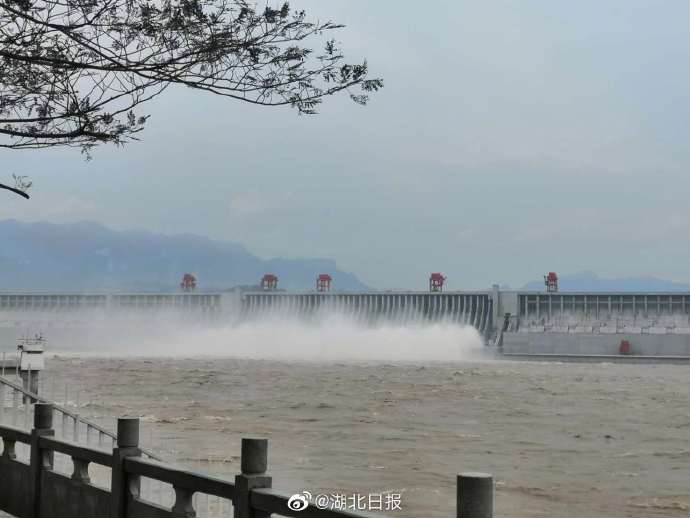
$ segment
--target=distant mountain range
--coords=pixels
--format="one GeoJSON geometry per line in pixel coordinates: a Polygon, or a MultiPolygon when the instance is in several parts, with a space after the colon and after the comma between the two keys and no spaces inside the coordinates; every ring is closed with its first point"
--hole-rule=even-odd
{"type": "MultiPolygon", "coordinates": [[[[257,285],[264,273],[275,273],[279,278],[279,288],[290,290],[308,290],[313,288],[316,274],[330,273],[335,289],[343,291],[370,290],[352,274],[338,270],[335,260],[313,258],[295,259],[277,258],[264,260],[252,254],[239,244],[217,241],[201,236],[186,234],[169,236],[143,231],[115,231],[95,222],[80,222],[71,224],[27,223],[11,220],[0,221],[0,292],[103,292],[107,291],[152,292],[176,292],[183,274],[189,272],[197,276],[199,291],[222,291],[241,286],[246,288],[257,285]]],[[[583,272],[559,277],[559,286],[561,291],[622,291],[627,292],[690,291],[690,284],[664,280],[649,276],[622,278],[603,278],[592,272],[583,272]]],[[[544,287],[543,279],[526,283],[522,289],[542,291],[544,287]]]]}
{"type": "Polygon", "coordinates": [[[279,288],[294,290],[312,289],[318,273],[329,273],[333,278],[333,286],[339,290],[350,291],[368,289],[352,274],[338,270],[335,261],[328,259],[293,259],[277,258],[264,260],[248,252],[243,246],[189,234],[169,236],[142,231],[115,231],[93,222],[82,222],[70,224],[26,223],[13,220],[0,221],[0,291],[47,292],[78,292],[121,291],[140,292],[177,291],[183,273],[192,273],[198,278],[198,289],[205,291],[222,291],[241,285],[256,285],[264,273],[275,273],[279,278],[279,288]]]}
{"type": "MultiPolygon", "coordinates": [[[[645,276],[625,278],[602,278],[592,272],[581,272],[576,274],[559,276],[559,290],[576,292],[599,291],[640,292],[671,292],[690,291],[690,284],[668,281],[649,276],[645,276]]],[[[544,280],[528,282],[522,289],[544,291],[544,280]]]]}

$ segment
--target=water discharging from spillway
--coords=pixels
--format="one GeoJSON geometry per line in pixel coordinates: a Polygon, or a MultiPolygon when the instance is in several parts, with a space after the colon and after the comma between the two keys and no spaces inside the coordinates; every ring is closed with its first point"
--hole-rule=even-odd
{"type": "Polygon", "coordinates": [[[419,325],[436,322],[455,323],[461,325],[468,325],[478,329],[481,335],[485,335],[492,327],[493,299],[486,292],[466,293],[455,292],[447,293],[436,292],[426,293],[412,292],[360,293],[300,293],[296,294],[273,292],[245,294],[241,300],[241,313],[244,320],[263,319],[273,316],[295,318],[308,321],[325,314],[337,314],[360,323],[371,325],[390,324],[419,325]]]}
{"type": "Polygon", "coordinates": [[[26,321],[21,328],[2,328],[2,345],[15,343],[8,333],[43,332],[48,342],[48,353],[71,353],[81,355],[112,356],[146,356],[189,357],[210,356],[305,361],[455,361],[481,358],[483,349],[482,338],[476,328],[449,320],[429,321],[413,318],[406,321],[378,321],[364,320],[337,312],[323,310],[303,318],[292,315],[273,313],[246,319],[220,317],[210,321],[197,319],[192,316],[168,311],[94,314],[89,318],[55,314],[32,323],[26,321]]]}
{"type": "Polygon", "coordinates": [[[341,315],[333,314],[318,317],[306,322],[294,319],[275,318],[245,322],[233,326],[208,328],[203,330],[183,331],[167,337],[160,336],[147,338],[139,346],[137,352],[144,355],[188,356],[202,355],[265,359],[307,361],[456,361],[481,358],[483,351],[482,339],[475,328],[446,322],[401,324],[386,323],[375,325],[366,325],[341,315]]]}

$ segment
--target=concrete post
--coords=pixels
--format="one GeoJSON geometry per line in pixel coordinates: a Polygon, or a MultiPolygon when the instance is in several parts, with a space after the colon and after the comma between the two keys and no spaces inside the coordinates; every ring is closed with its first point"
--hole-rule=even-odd
{"type": "MultiPolygon", "coordinates": [[[[4,420],[5,395],[5,384],[1,382],[0,383],[0,425],[4,420]]],[[[2,368],[3,372],[0,375],[4,377],[4,364],[2,368]]],[[[3,358],[3,363],[4,361],[4,356],[3,358]]]]}
{"type": "Polygon", "coordinates": [[[111,496],[112,500],[111,511],[111,518],[125,518],[127,514],[127,506],[130,498],[139,496],[140,488],[140,481],[138,476],[127,475],[124,469],[124,460],[128,457],[136,457],[142,455],[139,446],[139,418],[119,418],[117,424],[117,445],[113,450],[113,456],[111,486],[111,496]]]}
{"type": "Polygon", "coordinates": [[[171,511],[172,516],[176,518],[196,518],[196,512],[194,508],[193,500],[194,492],[189,490],[177,487],[174,487],[175,497],[175,501],[171,511]]]}
{"type": "Polygon", "coordinates": [[[38,394],[39,388],[40,374],[39,370],[28,369],[26,370],[20,370],[20,375],[22,382],[23,388],[28,391],[34,394],[38,394]]]}
{"type": "Polygon", "coordinates": [[[458,475],[457,480],[457,518],[493,518],[494,490],[493,478],[490,474],[478,473],[463,473],[458,475]]]}
{"type": "Polygon", "coordinates": [[[503,324],[503,320],[499,317],[504,314],[503,309],[503,304],[502,304],[500,288],[498,284],[492,284],[492,296],[493,300],[492,309],[492,313],[491,317],[492,321],[490,326],[488,326],[489,334],[495,330],[497,331],[497,335],[501,331],[503,324]]]}
{"type": "Polygon", "coordinates": [[[53,415],[53,406],[50,404],[36,404],[34,408],[34,424],[31,432],[30,449],[30,478],[31,482],[28,513],[28,518],[38,518],[40,515],[40,510],[42,486],[42,475],[44,470],[52,470],[53,466],[53,459],[54,455],[52,451],[44,451],[39,446],[39,441],[41,437],[54,435],[54,430],[52,429],[53,415]]]}
{"type": "Polygon", "coordinates": [[[234,511],[234,518],[269,518],[271,514],[252,510],[250,503],[250,493],[252,489],[261,488],[270,488],[272,483],[271,477],[266,475],[268,443],[268,439],[242,439],[241,454],[241,473],[235,477],[235,499],[233,503],[234,511]]]}
{"type": "MultiPolygon", "coordinates": [[[[22,381],[22,385],[25,390],[34,394],[38,394],[39,379],[39,375],[40,371],[36,370],[19,370],[20,376],[22,381]]],[[[27,405],[32,404],[36,402],[35,398],[33,398],[27,395],[23,395],[23,404],[27,405]]]]}

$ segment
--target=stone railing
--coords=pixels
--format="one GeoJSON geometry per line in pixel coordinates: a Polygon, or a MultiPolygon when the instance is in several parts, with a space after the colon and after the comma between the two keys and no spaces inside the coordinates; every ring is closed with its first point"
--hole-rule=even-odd
{"type": "MultiPolygon", "coordinates": [[[[116,446],[111,450],[94,448],[55,438],[53,426],[54,406],[40,403],[35,405],[33,428],[31,432],[10,426],[0,426],[3,449],[0,459],[0,510],[20,518],[37,518],[58,516],[62,518],[195,518],[199,510],[195,508],[195,495],[206,494],[228,502],[228,517],[231,507],[234,518],[269,518],[273,516],[304,518],[370,518],[381,515],[335,509],[321,508],[311,505],[297,509],[290,507],[291,495],[272,489],[272,479],[267,473],[268,440],[264,439],[243,439],[241,449],[241,471],[233,481],[192,472],[143,457],[139,445],[139,420],[135,418],[118,419],[116,446]],[[141,491],[143,479],[150,479],[172,485],[176,500],[170,508],[145,499],[141,491]],[[100,487],[92,483],[88,468],[94,464],[110,469],[110,488],[100,487]],[[54,468],[55,454],[65,455],[72,459],[73,469],[70,475],[57,472],[54,468]],[[18,460],[15,449],[17,443],[27,444],[31,450],[28,462],[18,460]]],[[[458,475],[458,518],[491,518],[493,514],[493,479],[483,473],[458,475]]]]}
{"type": "MultiPolygon", "coordinates": [[[[61,405],[56,404],[38,394],[27,390],[21,385],[5,377],[3,368],[3,374],[0,378],[0,425],[7,421],[11,426],[29,430],[33,419],[32,414],[35,403],[48,403],[52,405],[58,425],[56,427],[56,435],[62,439],[66,439],[75,443],[94,444],[99,447],[114,446],[117,436],[112,432],[61,405]]],[[[154,453],[148,450],[142,450],[144,455],[155,460],[162,460],[154,453]]]]}

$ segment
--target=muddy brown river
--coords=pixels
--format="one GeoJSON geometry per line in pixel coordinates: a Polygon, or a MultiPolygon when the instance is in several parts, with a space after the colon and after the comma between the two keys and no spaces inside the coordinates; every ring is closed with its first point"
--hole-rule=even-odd
{"type": "MultiPolygon", "coordinates": [[[[690,383],[688,366],[531,363],[493,361],[445,363],[326,363],[214,358],[108,358],[49,356],[45,386],[61,386],[62,380],[80,380],[79,410],[112,428],[114,416],[141,415],[144,446],[153,445],[166,459],[231,476],[238,471],[241,437],[269,437],[269,469],[277,489],[345,494],[400,493],[402,508],[391,516],[436,518],[455,516],[455,475],[462,471],[483,471],[495,474],[497,516],[513,517],[690,516],[690,383]]],[[[74,391],[68,398],[76,405],[74,391]]]]}

